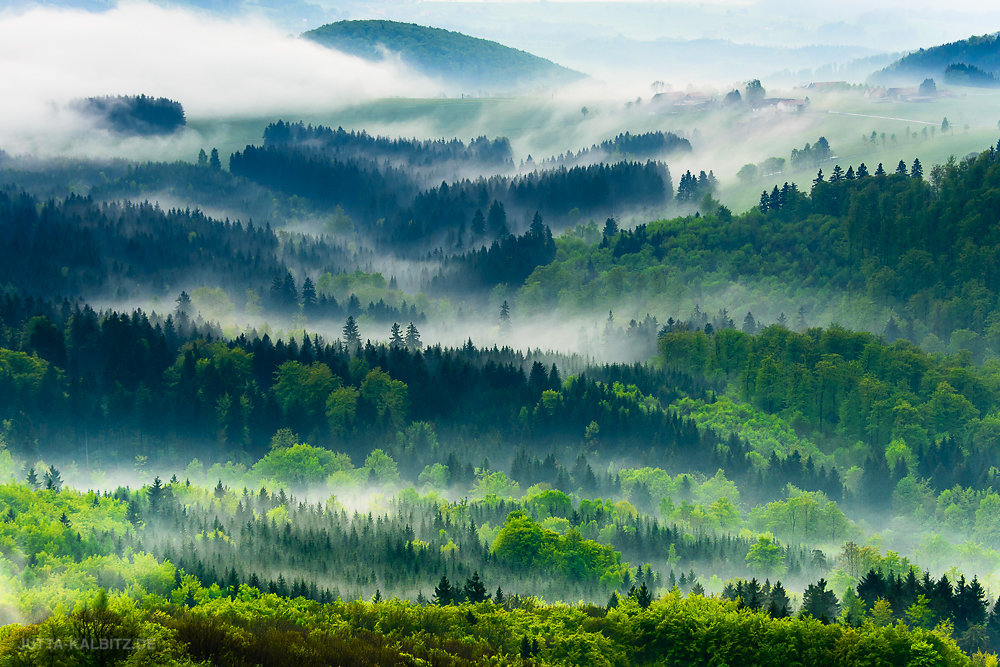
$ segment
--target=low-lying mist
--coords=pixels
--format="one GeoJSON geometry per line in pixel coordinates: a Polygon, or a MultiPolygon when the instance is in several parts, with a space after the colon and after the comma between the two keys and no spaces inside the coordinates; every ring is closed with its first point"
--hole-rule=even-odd
{"type": "Polygon", "coordinates": [[[189,119],[204,117],[237,117],[290,110],[317,111],[334,109],[376,98],[435,95],[441,87],[392,60],[374,63],[327,49],[286,34],[260,19],[225,18],[140,2],[127,2],[103,12],[42,8],[0,15],[0,63],[5,74],[0,83],[0,145],[9,152],[61,153],[94,155],[121,154],[162,154],[165,142],[188,153],[202,144],[187,131],[179,146],[173,139],[127,140],[120,146],[79,116],[65,108],[72,99],[97,95],[146,94],[169,97],[182,103],[189,119]]]}

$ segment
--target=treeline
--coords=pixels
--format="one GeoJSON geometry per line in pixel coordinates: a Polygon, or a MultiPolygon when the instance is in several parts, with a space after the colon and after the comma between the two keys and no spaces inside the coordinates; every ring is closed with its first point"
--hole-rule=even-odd
{"type": "Polygon", "coordinates": [[[269,225],[213,220],[197,210],[164,210],[150,203],[99,204],[89,197],[70,196],[60,201],[42,202],[22,192],[0,190],[0,229],[6,240],[0,252],[0,282],[42,298],[74,297],[127,299],[150,295],[177,294],[181,288],[206,284],[219,287],[241,303],[248,287],[263,293],[272,275],[284,275],[289,267],[297,271],[329,269],[341,257],[346,262],[345,252],[323,240],[302,236],[282,245],[269,225]]]}
{"type": "MultiPolygon", "coordinates": [[[[561,155],[543,159],[540,164],[544,167],[552,165],[572,166],[580,164],[613,161],[618,159],[635,160],[653,160],[662,158],[673,153],[689,153],[692,149],[690,142],[672,132],[655,131],[638,134],[633,134],[629,132],[621,133],[614,137],[576,152],[569,151],[561,155]]],[[[534,164],[530,156],[524,165],[530,168],[534,164]]]]}
{"type": "Polygon", "coordinates": [[[536,213],[529,229],[521,237],[508,234],[477,251],[471,251],[445,262],[438,275],[432,280],[431,285],[435,290],[442,292],[454,291],[464,293],[477,287],[490,287],[500,284],[521,284],[537,266],[548,264],[556,257],[556,247],[550,228],[543,224],[541,216],[536,213]]]}
{"type": "Polygon", "coordinates": [[[229,169],[234,175],[241,176],[284,194],[304,197],[328,208],[340,206],[355,219],[373,224],[378,218],[395,219],[394,214],[417,194],[419,187],[404,169],[361,157],[328,157],[323,150],[309,146],[289,145],[266,145],[261,147],[249,146],[232,154],[229,159],[229,169]]]}
{"type": "MultiPolygon", "coordinates": [[[[209,155],[205,155],[204,164],[187,162],[130,164],[122,170],[113,170],[101,165],[93,165],[84,175],[72,174],[62,178],[53,173],[50,178],[64,182],[90,182],[89,196],[97,202],[128,199],[134,201],[168,197],[191,207],[200,207],[206,210],[225,210],[247,222],[252,220],[265,221],[278,226],[278,221],[293,220],[301,218],[322,220],[329,214],[307,200],[289,198],[223,169],[214,167],[209,155]]],[[[30,173],[20,172],[11,176],[13,182],[33,193],[38,189],[29,180],[30,173]]]]}
{"type": "Polygon", "coordinates": [[[483,136],[475,138],[467,144],[458,139],[421,140],[414,138],[394,138],[370,135],[365,131],[346,131],[341,127],[334,129],[326,126],[280,121],[267,125],[263,134],[264,144],[273,146],[306,145],[319,148],[329,157],[362,157],[366,159],[402,163],[417,169],[433,167],[437,162],[449,162],[448,167],[453,170],[465,166],[498,172],[513,169],[513,155],[509,139],[502,137],[491,140],[483,136]]]}
{"type": "MultiPolygon", "coordinates": [[[[470,245],[500,237],[500,229],[485,231],[478,223],[486,209],[497,201],[510,214],[527,217],[536,212],[563,225],[578,216],[605,216],[621,208],[662,208],[674,197],[668,167],[657,162],[623,162],[539,171],[513,177],[495,176],[460,180],[419,192],[414,180],[402,170],[367,159],[327,156],[322,149],[304,145],[248,146],[230,157],[230,171],[283,193],[306,197],[328,207],[341,206],[380,241],[405,247],[431,242],[452,245],[470,245]]],[[[506,223],[506,230],[517,232],[528,224],[506,223]]]]}
{"type": "MultiPolygon", "coordinates": [[[[314,281],[307,274],[300,285],[290,271],[286,270],[283,274],[275,273],[266,292],[253,295],[258,300],[250,306],[260,309],[266,308],[269,314],[289,317],[301,313],[310,323],[334,321],[338,323],[349,317],[353,319],[364,318],[367,323],[381,326],[401,321],[422,324],[427,320],[426,315],[404,299],[397,305],[388,303],[382,297],[376,302],[370,300],[366,306],[353,292],[341,303],[332,295],[321,289],[334,279],[328,272],[314,281]]],[[[186,292],[182,292],[177,302],[189,315],[193,315],[193,308],[186,292]]]]}
{"type": "Polygon", "coordinates": [[[92,97],[74,102],[73,106],[83,113],[97,117],[102,125],[116,133],[132,135],[149,135],[174,133],[186,124],[185,114],[181,103],[164,97],[156,98],[142,94],[135,96],[114,96],[92,97]]]}

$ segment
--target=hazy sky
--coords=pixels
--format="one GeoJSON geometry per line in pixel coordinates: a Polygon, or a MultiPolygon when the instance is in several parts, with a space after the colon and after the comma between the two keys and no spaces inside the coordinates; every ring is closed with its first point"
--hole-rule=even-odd
{"type": "MultiPolygon", "coordinates": [[[[433,97],[439,88],[396,62],[372,63],[320,47],[260,20],[202,15],[174,8],[168,9],[144,3],[123,3],[120,7],[104,12],[43,8],[0,14],[0,147],[10,152],[35,151],[40,137],[51,147],[80,134],[81,118],[67,108],[69,100],[90,96],[143,93],[180,100],[189,116],[240,116],[296,109],[303,111],[337,108],[369,99],[397,96],[433,97]]],[[[100,133],[87,132],[100,144],[100,133]]]]}
{"type": "Polygon", "coordinates": [[[922,47],[1000,29],[1000,3],[916,0],[805,2],[798,0],[722,0],[635,2],[412,0],[369,2],[362,0],[231,0],[222,2],[167,0],[154,4],[132,0],[77,0],[40,2],[0,0],[0,146],[17,150],[33,132],[57,137],[62,130],[72,133],[78,120],[63,112],[67,100],[90,95],[147,93],[179,99],[191,115],[244,115],[288,109],[330,109],[380,97],[427,97],[442,93],[442,86],[415,75],[399,62],[369,63],[325,49],[297,38],[300,31],[343,18],[387,18],[459,30],[536,53],[609,82],[648,91],[649,81],[662,80],[681,85],[727,85],[787,69],[797,71],[880,53],[922,47]],[[707,39],[755,46],[734,48],[686,41],[707,39]],[[205,13],[197,4],[228,8],[226,13],[205,13]]]}

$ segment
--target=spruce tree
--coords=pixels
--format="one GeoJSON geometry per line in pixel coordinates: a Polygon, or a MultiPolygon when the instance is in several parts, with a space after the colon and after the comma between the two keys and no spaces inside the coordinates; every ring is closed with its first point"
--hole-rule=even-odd
{"type": "Polygon", "coordinates": [[[802,615],[809,615],[825,624],[829,624],[837,618],[839,611],[839,605],[835,593],[826,588],[827,581],[821,578],[817,583],[809,585],[803,596],[803,602],[801,611],[802,615]]]}
{"type": "Polygon", "coordinates": [[[405,339],[406,347],[412,351],[417,351],[422,349],[422,343],[420,339],[419,331],[412,321],[410,322],[407,328],[405,339]]]}
{"type": "Polygon", "coordinates": [[[159,477],[155,476],[153,484],[148,489],[147,494],[150,507],[150,513],[154,514],[158,512],[165,493],[165,489],[159,477]]]}
{"type": "Polygon", "coordinates": [[[33,490],[37,490],[41,485],[34,467],[31,467],[27,475],[26,480],[28,484],[33,490]]]}
{"type": "Polygon", "coordinates": [[[499,316],[499,323],[501,331],[505,332],[509,331],[511,327],[510,308],[507,300],[504,300],[500,307],[499,316]]]}
{"type": "Polygon", "coordinates": [[[641,585],[635,592],[635,598],[640,607],[644,609],[649,607],[653,599],[651,592],[647,588],[645,581],[643,581],[641,585]]]}
{"type": "Polygon", "coordinates": [[[471,224],[471,231],[474,237],[481,237],[485,234],[486,224],[485,219],[481,209],[477,209],[473,216],[471,224]]]}
{"type": "Polygon", "coordinates": [[[432,599],[434,603],[440,606],[448,605],[453,603],[455,599],[455,593],[446,575],[442,575],[441,580],[434,590],[434,594],[432,599]]]}
{"type": "Polygon", "coordinates": [[[313,312],[317,304],[317,296],[314,284],[309,276],[307,276],[302,285],[301,293],[303,312],[308,314],[313,312]]]}
{"type": "Polygon", "coordinates": [[[44,475],[44,489],[58,492],[60,491],[63,483],[60,473],[54,466],[50,466],[49,470],[44,475]]]}
{"type": "Polygon", "coordinates": [[[496,200],[494,200],[489,209],[487,217],[487,226],[490,233],[494,238],[499,239],[509,236],[510,232],[507,223],[507,217],[502,203],[496,200]]]}
{"type": "Polygon", "coordinates": [[[400,326],[397,322],[393,322],[390,331],[390,339],[389,341],[390,347],[398,349],[405,347],[406,344],[402,334],[402,330],[400,326]]]}
{"type": "Polygon", "coordinates": [[[358,326],[353,316],[349,314],[343,328],[343,334],[345,343],[350,350],[352,350],[360,344],[360,335],[358,326]]]}
{"type": "Polygon", "coordinates": [[[463,587],[463,590],[466,600],[473,603],[478,603],[486,601],[490,596],[486,591],[485,585],[481,582],[478,571],[474,571],[472,577],[467,579],[463,587]]]}

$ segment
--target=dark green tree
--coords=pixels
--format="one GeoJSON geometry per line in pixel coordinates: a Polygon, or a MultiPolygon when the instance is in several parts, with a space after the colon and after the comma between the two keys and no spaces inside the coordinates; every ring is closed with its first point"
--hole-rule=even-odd
{"type": "Polygon", "coordinates": [[[445,574],[441,578],[434,590],[434,594],[432,599],[433,603],[442,606],[448,605],[453,603],[455,599],[455,592],[445,574]]]}
{"type": "Polygon", "coordinates": [[[652,594],[648,589],[644,580],[637,590],[634,586],[630,595],[635,598],[640,607],[644,609],[649,607],[652,602],[653,598],[652,594]]]}
{"type": "Polygon", "coordinates": [[[489,209],[487,216],[487,227],[491,235],[495,238],[499,239],[508,236],[510,233],[507,223],[507,216],[503,204],[494,199],[489,209]]]}
{"type": "Polygon", "coordinates": [[[818,582],[809,585],[804,593],[802,607],[800,611],[800,615],[809,615],[825,624],[829,624],[835,620],[839,612],[839,604],[833,591],[826,589],[827,584],[826,580],[821,578],[818,582]]]}
{"type": "Polygon", "coordinates": [[[397,322],[394,322],[390,329],[390,336],[389,343],[392,348],[400,349],[405,347],[406,344],[402,334],[402,330],[400,326],[397,322]]]}
{"type": "Polygon", "coordinates": [[[490,596],[481,580],[479,576],[478,571],[474,571],[472,577],[467,579],[463,587],[464,596],[467,601],[474,603],[479,603],[488,600],[490,596]]]}
{"type": "Polygon", "coordinates": [[[309,276],[307,276],[302,284],[301,293],[303,312],[307,314],[314,312],[317,305],[317,295],[314,284],[309,276]]]}
{"type": "Polygon", "coordinates": [[[767,610],[770,616],[774,618],[784,618],[790,616],[790,600],[781,582],[777,581],[771,588],[767,610]]]}
{"type": "Polygon", "coordinates": [[[158,513],[165,494],[165,488],[160,478],[157,475],[154,479],[153,484],[148,488],[147,493],[149,504],[150,513],[154,514],[158,513]]]}
{"type": "Polygon", "coordinates": [[[474,237],[481,237],[485,234],[486,226],[486,222],[481,209],[477,209],[473,216],[471,224],[471,231],[474,237]]]}

